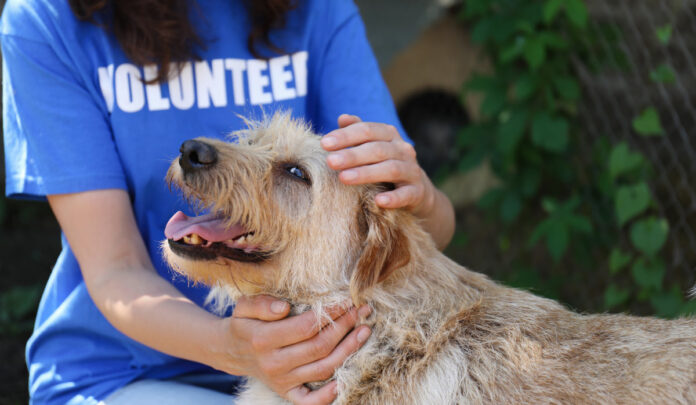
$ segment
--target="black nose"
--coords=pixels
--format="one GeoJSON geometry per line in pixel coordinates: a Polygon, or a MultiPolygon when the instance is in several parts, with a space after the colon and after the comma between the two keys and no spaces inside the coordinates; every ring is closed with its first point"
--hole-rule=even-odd
{"type": "Polygon", "coordinates": [[[212,146],[203,142],[195,140],[187,140],[181,145],[180,150],[181,154],[179,159],[179,163],[184,172],[192,172],[206,168],[212,167],[217,161],[217,150],[212,146]]]}

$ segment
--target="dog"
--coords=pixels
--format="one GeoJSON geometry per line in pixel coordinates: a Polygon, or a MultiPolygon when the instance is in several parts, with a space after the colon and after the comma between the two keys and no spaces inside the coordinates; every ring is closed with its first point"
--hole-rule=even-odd
{"type": "MultiPolygon", "coordinates": [[[[289,301],[295,314],[309,309],[326,318],[326,308],[350,301],[355,305],[369,303],[373,314],[359,322],[370,326],[372,333],[365,345],[334,372],[339,389],[334,404],[636,404],[696,404],[696,322],[692,319],[665,320],[618,315],[579,315],[568,310],[557,302],[499,284],[454,262],[441,253],[413,215],[405,210],[382,209],[375,204],[374,196],[390,186],[383,184],[346,186],[326,164],[326,154],[309,125],[284,113],[278,113],[260,122],[249,122],[249,129],[234,133],[237,143],[201,138],[186,142],[167,173],[167,181],[181,189],[185,197],[211,214],[188,219],[179,212],[170,222],[169,238],[163,244],[164,255],[173,269],[195,281],[210,285],[219,309],[224,309],[240,297],[267,294],[289,301]]],[[[239,400],[242,404],[288,404],[285,400],[252,378],[239,400]]]]}

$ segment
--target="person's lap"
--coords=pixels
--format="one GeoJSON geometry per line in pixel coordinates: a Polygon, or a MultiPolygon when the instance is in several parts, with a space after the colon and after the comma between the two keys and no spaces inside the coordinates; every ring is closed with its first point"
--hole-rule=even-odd
{"type": "Polygon", "coordinates": [[[233,405],[236,401],[235,392],[240,380],[231,379],[232,376],[210,375],[188,375],[169,380],[156,380],[152,379],[138,380],[119,389],[102,401],[98,405],[140,405],[163,404],[190,405],[233,405]]]}

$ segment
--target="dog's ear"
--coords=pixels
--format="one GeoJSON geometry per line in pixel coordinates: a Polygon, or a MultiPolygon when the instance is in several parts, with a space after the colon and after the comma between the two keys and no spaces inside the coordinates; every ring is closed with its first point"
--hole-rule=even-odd
{"type": "Polygon", "coordinates": [[[374,201],[374,196],[369,196],[363,200],[358,217],[362,235],[365,235],[362,250],[350,282],[350,294],[355,305],[361,303],[363,292],[389,277],[395,270],[407,264],[410,260],[410,255],[407,237],[399,223],[400,211],[391,209],[385,209],[378,207],[374,201]]]}

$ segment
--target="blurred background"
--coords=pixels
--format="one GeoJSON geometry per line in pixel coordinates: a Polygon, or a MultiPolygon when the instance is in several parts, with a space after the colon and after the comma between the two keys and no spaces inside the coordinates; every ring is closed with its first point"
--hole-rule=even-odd
{"type": "MultiPolygon", "coordinates": [[[[696,305],[687,297],[696,277],[696,0],[415,0],[357,0],[372,44],[406,131],[415,141],[420,163],[454,202],[457,212],[457,233],[446,253],[462,264],[502,282],[556,299],[579,312],[626,312],[671,318],[693,313],[696,305]]],[[[59,251],[59,230],[46,204],[12,201],[0,197],[0,354],[0,404],[27,403],[26,373],[23,352],[41,291],[59,251]]]]}

